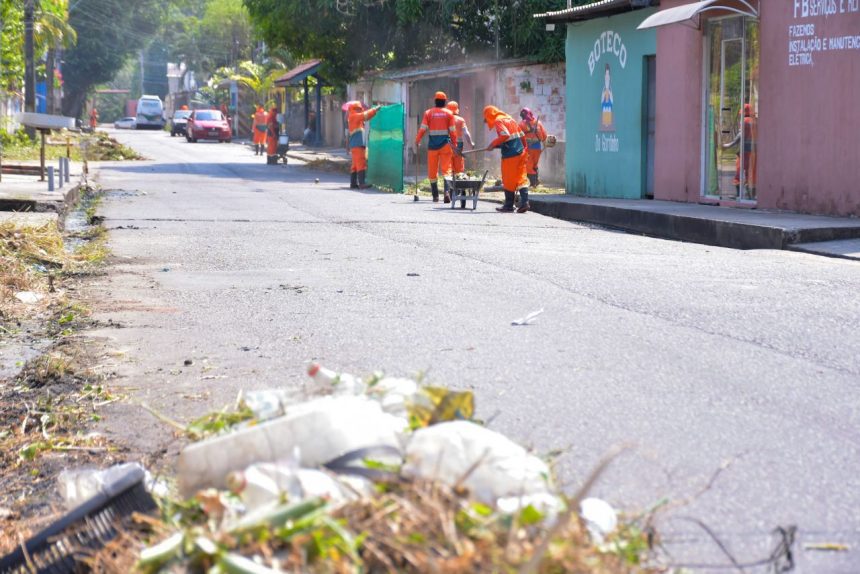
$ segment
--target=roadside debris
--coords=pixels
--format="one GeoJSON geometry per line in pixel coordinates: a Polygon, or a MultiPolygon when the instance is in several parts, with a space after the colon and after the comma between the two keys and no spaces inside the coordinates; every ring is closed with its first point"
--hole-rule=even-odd
{"type": "MultiPolygon", "coordinates": [[[[243,393],[233,409],[208,414],[185,426],[170,422],[194,441],[181,451],[177,471],[178,496],[158,492],[161,517],[138,517],[112,545],[86,551],[88,564],[102,559],[144,572],[278,572],[337,573],[428,572],[460,573],[514,571],[537,573],[584,571],[599,573],[658,572],[646,565],[651,557],[647,527],[650,516],[626,522],[603,500],[568,498],[555,485],[548,464],[508,438],[475,422],[473,393],[423,385],[416,380],[374,374],[366,380],[312,363],[309,368],[311,397],[281,388],[243,393]]],[[[63,473],[59,484],[71,505],[94,493],[98,497],[114,476],[130,469],[143,473],[138,465],[123,465],[102,471],[86,470],[63,473]]]]}
{"type": "Polygon", "coordinates": [[[543,308],[540,309],[529,314],[524,317],[517,319],[513,320],[511,323],[512,326],[523,326],[532,324],[536,318],[544,312],[543,308]]]}

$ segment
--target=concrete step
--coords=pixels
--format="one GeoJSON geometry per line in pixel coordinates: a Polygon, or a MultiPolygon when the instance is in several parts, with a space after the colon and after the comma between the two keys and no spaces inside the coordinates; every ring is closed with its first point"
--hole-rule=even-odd
{"type": "Polygon", "coordinates": [[[579,198],[566,195],[532,195],[530,201],[533,211],[565,220],[586,222],[662,238],[740,249],[786,249],[791,245],[860,238],[860,219],[807,215],[786,212],[720,207],[705,205],[647,200],[634,200],[579,198]]]}

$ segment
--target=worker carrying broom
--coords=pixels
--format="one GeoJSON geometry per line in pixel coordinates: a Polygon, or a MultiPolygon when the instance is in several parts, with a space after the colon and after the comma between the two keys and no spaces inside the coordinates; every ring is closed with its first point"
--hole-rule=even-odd
{"type": "Polygon", "coordinates": [[[263,107],[258,105],[255,113],[253,117],[254,128],[253,133],[253,142],[255,151],[255,155],[263,155],[266,147],[267,122],[267,114],[263,107]]]}
{"type": "Polygon", "coordinates": [[[521,130],[525,135],[527,146],[527,173],[529,182],[532,188],[539,186],[538,171],[538,165],[545,141],[547,140],[547,133],[541,122],[536,118],[534,113],[528,107],[521,109],[520,116],[522,120],[519,125],[521,130]]]}
{"type": "Polygon", "coordinates": [[[464,142],[464,138],[468,139],[470,145],[473,149],[475,146],[465,120],[459,113],[460,112],[458,103],[455,101],[449,101],[445,106],[454,114],[455,120],[455,129],[457,145],[455,153],[452,158],[452,165],[453,173],[465,173],[465,163],[463,154],[464,142]]]}
{"type": "Polygon", "coordinates": [[[488,104],[483,111],[483,117],[489,129],[496,131],[497,137],[487,146],[486,151],[490,151],[497,148],[501,149],[501,159],[502,178],[505,200],[503,206],[496,208],[499,212],[513,212],[515,194],[519,188],[520,204],[516,211],[522,213],[529,211],[528,192],[529,180],[527,176],[527,158],[525,134],[521,130],[515,119],[494,106],[488,104]]]}
{"type": "Polygon", "coordinates": [[[277,150],[280,131],[280,126],[278,120],[278,107],[272,106],[266,119],[267,131],[266,137],[267,143],[267,164],[272,165],[277,164],[278,159],[277,150]]]}
{"type": "MultiPolygon", "coordinates": [[[[429,132],[428,145],[428,177],[431,182],[431,190],[434,202],[438,202],[438,185],[437,180],[440,169],[442,172],[443,178],[452,174],[452,160],[457,143],[455,120],[454,114],[446,107],[447,97],[444,92],[439,91],[434,94],[434,107],[425,111],[415,142],[416,150],[425,133],[429,132]]],[[[444,195],[444,203],[450,203],[450,195],[445,182],[444,195]]]]}
{"type": "Polygon", "coordinates": [[[350,106],[348,117],[349,145],[352,158],[350,188],[355,189],[372,187],[365,183],[367,164],[366,148],[367,144],[365,129],[365,122],[373,118],[377,113],[381,106],[376,106],[366,111],[360,102],[356,102],[350,106]]]}

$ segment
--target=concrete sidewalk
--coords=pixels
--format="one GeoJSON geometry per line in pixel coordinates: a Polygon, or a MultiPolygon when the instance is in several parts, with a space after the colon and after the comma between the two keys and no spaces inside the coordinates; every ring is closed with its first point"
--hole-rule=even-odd
{"type": "MultiPolygon", "coordinates": [[[[44,214],[53,215],[57,220],[61,221],[69,207],[77,201],[79,196],[82,176],[82,164],[71,162],[69,181],[60,186],[58,170],[55,170],[55,191],[48,191],[48,180],[41,181],[38,175],[23,175],[3,174],[0,183],[0,212],[10,212],[15,214],[1,213],[0,220],[5,221],[11,219],[19,221],[32,215],[34,222],[44,221],[44,214]]],[[[9,162],[21,165],[38,165],[38,162],[28,161],[9,162]]],[[[57,161],[46,164],[56,166],[57,161]]]]}

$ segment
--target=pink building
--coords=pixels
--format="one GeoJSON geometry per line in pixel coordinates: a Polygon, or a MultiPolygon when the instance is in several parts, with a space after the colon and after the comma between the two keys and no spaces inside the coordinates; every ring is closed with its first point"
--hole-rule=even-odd
{"type": "Polygon", "coordinates": [[[658,11],[643,19],[640,29],[657,28],[657,73],[654,195],[656,199],[775,209],[844,216],[860,216],[860,0],[661,0],[658,11]]]}

